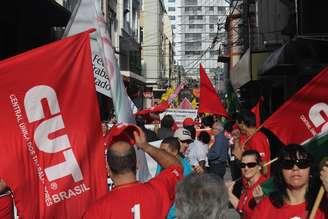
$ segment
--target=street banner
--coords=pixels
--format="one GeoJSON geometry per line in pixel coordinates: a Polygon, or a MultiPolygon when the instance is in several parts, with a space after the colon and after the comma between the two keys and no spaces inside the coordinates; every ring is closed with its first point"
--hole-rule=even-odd
{"type": "Polygon", "coordinates": [[[107,96],[112,98],[118,123],[135,123],[131,106],[135,106],[131,99],[128,96],[123,81],[111,41],[109,38],[109,34],[106,23],[101,11],[99,0],[78,0],[69,22],[64,33],[64,37],[79,33],[91,28],[95,28],[96,32],[92,33],[91,36],[92,60],[94,73],[94,79],[97,91],[107,96]]]}
{"type": "Polygon", "coordinates": [[[201,113],[211,113],[223,116],[227,118],[229,118],[229,117],[222,103],[220,98],[215,90],[202,65],[200,63],[200,92],[199,105],[198,112],[201,113]]]}
{"type": "Polygon", "coordinates": [[[328,130],[328,98],[327,94],[328,90],[328,68],[325,68],[308,83],[287,101],[264,122],[264,127],[269,129],[285,144],[289,144],[294,143],[298,144],[306,142],[318,134],[328,130]]]}
{"type": "Polygon", "coordinates": [[[41,219],[48,218],[79,219],[90,205],[106,193],[107,189],[106,178],[107,178],[104,154],[104,142],[102,136],[100,119],[95,89],[93,81],[90,44],[89,31],[27,52],[0,62],[0,100],[1,110],[0,137],[1,141],[0,154],[0,176],[13,191],[15,202],[20,218],[26,218],[41,219]]]}
{"type": "Polygon", "coordinates": [[[185,118],[190,118],[194,120],[197,116],[197,110],[191,109],[168,109],[159,115],[161,120],[165,115],[171,115],[176,123],[181,126],[185,118]]]}
{"type": "Polygon", "coordinates": [[[181,109],[193,109],[192,105],[189,100],[185,97],[181,102],[178,108],[181,109]]]}

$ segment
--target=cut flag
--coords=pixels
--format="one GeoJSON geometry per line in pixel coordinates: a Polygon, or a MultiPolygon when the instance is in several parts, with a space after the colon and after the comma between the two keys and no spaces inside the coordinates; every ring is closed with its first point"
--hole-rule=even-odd
{"type": "Polygon", "coordinates": [[[94,83],[92,69],[89,31],[41,47],[0,62],[0,100],[1,110],[0,137],[1,141],[0,154],[0,176],[13,191],[15,203],[20,218],[42,219],[47,218],[80,219],[88,207],[107,192],[107,174],[104,155],[105,151],[94,83]]]}
{"type": "Polygon", "coordinates": [[[216,92],[204,69],[202,65],[200,63],[200,91],[199,104],[198,113],[210,113],[215,114],[229,118],[229,117],[222,103],[220,98],[216,92]]]}
{"type": "Polygon", "coordinates": [[[256,118],[256,127],[259,127],[261,124],[261,107],[264,100],[263,96],[261,96],[256,104],[251,110],[251,112],[253,112],[255,114],[256,118]]]}
{"type": "Polygon", "coordinates": [[[287,101],[264,122],[264,127],[270,130],[285,144],[292,144],[290,143],[300,144],[312,138],[320,133],[328,130],[328,98],[327,94],[328,90],[328,68],[326,67],[308,83],[287,101]]]}

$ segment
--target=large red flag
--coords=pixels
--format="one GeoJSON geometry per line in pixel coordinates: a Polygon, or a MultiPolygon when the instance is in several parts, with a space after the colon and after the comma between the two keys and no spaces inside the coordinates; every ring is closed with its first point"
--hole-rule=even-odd
{"type": "Polygon", "coordinates": [[[256,127],[259,127],[261,124],[261,107],[262,103],[264,100],[263,96],[261,96],[256,104],[251,110],[251,112],[252,112],[255,114],[256,118],[256,127]]]}
{"type": "Polygon", "coordinates": [[[264,122],[264,126],[272,131],[284,144],[297,143],[299,144],[328,129],[328,68],[325,68],[307,84],[287,101],[264,122]]]}
{"type": "Polygon", "coordinates": [[[217,94],[203,67],[200,63],[200,90],[199,105],[198,112],[201,113],[211,113],[223,116],[228,118],[228,115],[222,103],[220,98],[217,94]]]}
{"type": "Polygon", "coordinates": [[[104,141],[101,135],[101,126],[92,71],[89,31],[22,54],[0,62],[0,100],[1,110],[0,137],[1,141],[0,154],[0,178],[4,179],[13,192],[16,206],[20,217],[37,219],[52,218],[66,218],[73,219],[81,218],[85,210],[98,198],[105,194],[107,190],[105,161],[104,156],[104,141]]]}

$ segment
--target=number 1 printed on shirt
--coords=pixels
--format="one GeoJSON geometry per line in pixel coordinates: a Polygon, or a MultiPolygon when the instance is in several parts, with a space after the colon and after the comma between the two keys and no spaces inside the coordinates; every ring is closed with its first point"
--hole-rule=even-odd
{"type": "Polygon", "coordinates": [[[131,210],[134,216],[134,219],[140,219],[140,204],[135,204],[131,210]]]}

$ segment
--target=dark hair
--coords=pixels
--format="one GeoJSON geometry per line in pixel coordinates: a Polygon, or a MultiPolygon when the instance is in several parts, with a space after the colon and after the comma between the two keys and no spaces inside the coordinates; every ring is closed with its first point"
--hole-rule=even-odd
{"type": "Polygon", "coordinates": [[[137,126],[142,127],[146,126],[145,125],[145,121],[144,116],[140,115],[137,115],[135,118],[137,126]]]}
{"type": "Polygon", "coordinates": [[[172,116],[170,115],[166,115],[162,118],[161,123],[161,127],[170,129],[173,125],[174,124],[174,120],[172,116]]]}
{"type": "Polygon", "coordinates": [[[195,139],[196,135],[196,130],[194,126],[182,126],[189,131],[190,131],[191,137],[193,139],[195,139]]]}
{"type": "Polygon", "coordinates": [[[214,123],[214,119],[213,116],[205,116],[207,117],[203,117],[201,121],[203,125],[208,127],[212,127],[213,123],[214,123]]]}
{"type": "MultiPolygon", "coordinates": [[[[310,159],[310,161],[314,161],[313,160],[312,156],[305,150],[303,146],[296,144],[290,144],[284,147],[283,147],[281,151],[278,159],[277,170],[274,175],[273,182],[275,187],[275,191],[270,194],[269,198],[272,204],[277,208],[281,208],[284,204],[284,198],[288,198],[287,190],[287,184],[286,184],[282,174],[282,160],[288,158],[293,160],[301,158],[304,159],[310,159]]],[[[315,170],[314,162],[311,162],[312,166],[310,166],[310,176],[308,188],[305,195],[306,203],[306,209],[309,210],[312,208],[319,186],[318,181],[320,184],[320,180],[313,174],[320,171],[315,170]]]]}
{"type": "Polygon", "coordinates": [[[118,175],[120,174],[124,174],[132,171],[135,175],[136,173],[136,153],[133,147],[131,146],[124,154],[122,153],[118,153],[114,151],[109,148],[107,152],[107,161],[110,169],[113,173],[118,175]]]}
{"type": "Polygon", "coordinates": [[[256,160],[257,163],[260,164],[262,160],[260,155],[258,151],[254,150],[247,150],[243,152],[241,156],[241,158],[245,157],[246,156],[255,156],[256,160]]]}
{"type": "Polygon", "coordinates": [[[179,152],[180,150],[180,144],[179,140],[175,137],[168,137],[162,140],[164,141],[160,142],[163,144],[168,144],[168,147],[172,150],[170,151],[175,151],[179,152]]]}
{"type": "Polygon", "coordinates": [[[211,136],[205,131],[201,131],[198,136],[199,141],[203,142],[204,144],[208,144],[210,142],[211,138],[211,136]]]}
{"type": "Polygon", "coordinates": [[[236,117],[236,121],[239,123],[243,122],[247,127],[256,127],[256,117],[254,113],[248,110],[242,110],[238,113],[237,113],[236,117]]]}

